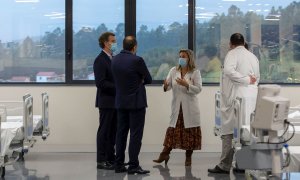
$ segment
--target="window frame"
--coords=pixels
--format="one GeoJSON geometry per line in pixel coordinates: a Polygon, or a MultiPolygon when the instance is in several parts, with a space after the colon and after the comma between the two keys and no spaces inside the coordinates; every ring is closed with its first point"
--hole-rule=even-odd
{"type": "MultiPolygon", "coordinates": [[[[73,0],[65,0],[65,29],[66,33],[65,40],[65,82],[60,82],[48,83],[44,82],[40,83],[34,82],[1,82],[0,86],[14,86],[18,85],[23,86],[80,86],[90,86],[95,84],[94,80],[73,80],[73,0]]],[[[137,0],[124,0],[124,12],[125,14],[124,18],[125,32],[125,36],[132,35],[136,36],[136,8],[137,0]]],[[[194,50],[196,46],[196,14],[196,0],[187,0],[189,5],[188,8],[188,49],[194,50]]],[[[300,83],[259,83],[262,84],[277,84],[285,86],[299,86],[300,83]]],[[[153,80],[152,84],[148,86],[160,86],[163,84],[163,80],[153,80]]],[[[220,83],[214,83],[206,82],[202,84],[205,86],[218,86],[220,83]]]]}

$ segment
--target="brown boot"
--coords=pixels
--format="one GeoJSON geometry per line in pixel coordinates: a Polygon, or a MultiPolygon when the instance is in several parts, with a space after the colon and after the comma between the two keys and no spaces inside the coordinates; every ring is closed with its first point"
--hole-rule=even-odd
{"type": "Polygon", "coordinates": [[[192,156],[193,150],[186,150],[186,157],[185,166],[191,166],[192,162],[191,158],[192,156]]]}
{"type": "Polygon", "coordinates": [[[170,151],[171,153],[172,148],[168,147],[165,146],[163,150],[160,154],[158,159],[157,160],[153,160],[153,162],[160,163],[164,161],[165,161],[165,164],[167,164],[169,160],[170,156],[169,158],[170,151]]]}

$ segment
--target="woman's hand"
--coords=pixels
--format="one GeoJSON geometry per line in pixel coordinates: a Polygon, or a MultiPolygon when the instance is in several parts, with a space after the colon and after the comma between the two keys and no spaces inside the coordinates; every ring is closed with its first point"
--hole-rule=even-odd
{"type": "Polygon", "coordinates": [[[176,81],[178,84],[183,86],[187,88],[188,90],[189,86],[189,85],[187,81],[183,78],[184,79],[180,78],[177,78],[176,81]]]}
{"type": "Polygon", "coordinates": [[[165,79],[164,82],[164,86],[163,87],[164,91],[166,91],[169,85],[168,81],[165,79]]]}

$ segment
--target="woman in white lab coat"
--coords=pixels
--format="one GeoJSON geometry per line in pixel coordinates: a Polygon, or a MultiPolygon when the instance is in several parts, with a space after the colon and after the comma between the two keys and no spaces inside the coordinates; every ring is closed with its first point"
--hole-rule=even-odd
{"type": "Polygon", "coordinates": [[[200,71],[196,69],[195,64],[193,53],[191,50],[179,50],[179,58],[178,65],[170,70],[166,79],[164,82],[164,91],[172,90],[173,93],[171,109],[171,114],[169,127],[167,130],[164,142],[164,148],[160,155],[158,159],[153,161],[157,163],[165,162],[167,164],[169,157],[170,151],[173,149],[181,149],[186,150],[186,157],[185,166],[191,166],[191,157],[194,150],[201,150],[201,138],[200,119],[200,115],[199,104],[197,96],[201,91],[202,87],[202,82],[201,78],[200,71]]]}

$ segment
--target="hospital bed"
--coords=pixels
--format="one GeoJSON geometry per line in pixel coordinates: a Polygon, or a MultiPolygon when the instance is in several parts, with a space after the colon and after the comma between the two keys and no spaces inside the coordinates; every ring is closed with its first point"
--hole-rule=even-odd
{"type": "Polygon", "coordinates": [[[26,95],[23,97],[23,101],[4,101],[0,102],[1,134],[1,138],[0,145],[1,143],[0,164],[0,176],[4,177],[5,173],[5,165],[9,165],[18,160],[24,161],[24,153],[27,153],[29,149],[36,141],[35,137],[41,136],[44,141],[50,135],[49,122],[49,97],[47,93],[42,93],[42,115],[33,115],[33,99],[31,95],[26,95]]]}
{"type": "MultiPolygon", "coordinates": [[[[47,93],[43,93],[41,94],[42,98],[42,105],[41,103],[42,109],[42,115],[33,115],[33,135],[34,137],[39,136],[41,136],[44,141],[45,141],[50,134],[49,121],[49,97],[47,93]]],[[[10,115],[6,117],[6,122],[10,122],[17,123],[17,122],[21,123],[23,118],[23,117],[18,115],[19,114],[18,112],[16,116],[16,112],[12,113],[10,113],[10,115]]],[[[24,152],[22,152],[19,157],[18,161],[24,161],[24,152]]]]}
{"type": "Polygon", "coordinates": [[[1,136],[0,145],[1,143],[0,156],[0,176],[3,177],[5,176],[5,166],[13,163],[18,160],[20,155],[29,151],[29,148],[33,146],[36,141],[33,135],[33,100],[32,96],[28,94],[28,95],[23,96],[23,101],[16,101],[12,102],[12,101],[1,102],[0,111],[0,119],[1,117],[0,125],[1,129],[0,130],[1,136]],[[22,109],[22,122],[5,122],[11,108],[14,109],[14,108],[18,110],[22,109]]]}
{"type": "MultiPolygon", "coordinates": [[[[33,128],[34,126],[33,136],[41,136],[43,140],[46,140],[49,135],[50,135],[49,122],[49,97],[47,93],[42,93],[42,115],[33,115],[33,128]]],[[[23,121],[23,117],[22,116],[14,115],[10,115],[8,116],[7,116],[5,121],[8,122],[21,122],[23,121]]]]}

